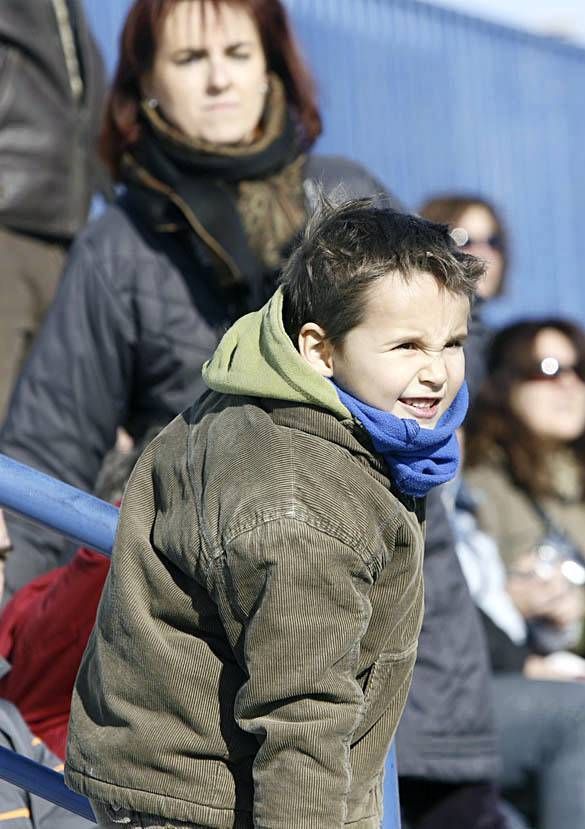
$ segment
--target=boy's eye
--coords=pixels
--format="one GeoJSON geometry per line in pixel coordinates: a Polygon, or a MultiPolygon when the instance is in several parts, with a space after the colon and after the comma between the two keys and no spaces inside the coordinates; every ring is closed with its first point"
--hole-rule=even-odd
{"type": "MultiPolygon", "coordinates": [[[[392,350],[417,350],[420,346],[415,342],[408,341],[408,342],[401,343],[395,346],[392,350]]],[[[459,338],[450,341],[446,344],[445,348],[456,349],[463,347],[463,338],[459,338]]]]}

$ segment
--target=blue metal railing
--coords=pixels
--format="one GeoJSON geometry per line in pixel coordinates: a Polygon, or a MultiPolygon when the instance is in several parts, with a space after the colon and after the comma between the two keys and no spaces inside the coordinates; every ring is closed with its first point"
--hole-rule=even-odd
{"type": "Polygon", "coordinates": [[[0,746],[0,778],[61,807],[90,821],[95,822],[95,817],[87,798],[68,789],[64,784],[63,775],[28,758],[17,754],[9,749],[0,746]]]}
{"type": "MultiPolygon", "coordinates": [[[[0,506],[44,525],[86,546],[109,555],[113,546],[118,518],[117,508],[95,497],[0,454],[0,506]]],[[[66,787],[62,775],[14,752],[0,747],[0,778],[89,820],[95,820],[89,801],[66,787]]],[[[395,749],[393,744],[387,760],[384,787],[384,802],[385,812],[382,829],[400,829],[400,822],[395,749]]]]}
{"type": "Polygon", "coordinates": [[[398,784],[396,743],[393,741],[386,761],[385,768],[383,797],[384,813],[382,829],[400,829],[401,825],[400,806],[398,784]]]}
{"type": "Polygon", "coordinates": [[[68,538],[107,555],[111,554],[118,518],[118,509],[112,505],[12,459],[0,453],[0,506],[57,531],[68,538]]]}

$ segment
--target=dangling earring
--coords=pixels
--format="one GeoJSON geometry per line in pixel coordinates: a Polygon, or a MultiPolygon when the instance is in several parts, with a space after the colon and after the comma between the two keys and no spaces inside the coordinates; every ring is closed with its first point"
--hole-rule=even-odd
{"type": "Polygon", "coordinates": [[[146,106],[150,109],[154,110],[158,108],[159,104],[159,102],[157,98],[153,97],[146,99],[146,106]]]}

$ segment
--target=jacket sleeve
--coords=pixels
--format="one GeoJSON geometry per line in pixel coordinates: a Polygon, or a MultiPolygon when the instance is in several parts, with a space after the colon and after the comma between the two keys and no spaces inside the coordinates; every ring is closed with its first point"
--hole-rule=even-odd
{"type": "MultiPolygon", "coordinates": [[[[124,298],[114,294],[108,280],[104,278],[100,259],[88,241],[80,240],[73,248],[55,300],[49,311],[17,384],[0,438],[0,450],[13,458],[85,490],[92,490],[104,456],[114,443],[117,425],[123,423],[132,387],[133,359],[133,316],[123,309],[124,298]]],[[[12,516],[6,518],[14,549],[6,564],[6,591],[8,595],[40,573],[57,566],[65,541],[53,533],[12,516]]]]}
{"type": "Polygon", "coordinates": [[[227,629],[233,628],[234,619],[243,619],[242,663],[248,677],[237,696],[234,714],[239,727],[256,736],[260,744],[254,763],[254,826],[258,829],[342,829],[351,779],[349,750],[351,739],[363,708],[363,692],[355,679],[361,639],[367,627],[371,612],[368,595],[371,579],[360,557],[341,541],[298,520],[286,518],[268,522],[238,536],[227,548],[224,579],[226,602],[218,603],[227,629]]]}

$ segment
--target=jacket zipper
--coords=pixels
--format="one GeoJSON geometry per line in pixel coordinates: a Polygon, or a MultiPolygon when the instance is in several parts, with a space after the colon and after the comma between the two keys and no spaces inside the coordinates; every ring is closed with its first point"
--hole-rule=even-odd
{"type": "Polygon", "coordinates": [[[60,39],[64,55],[66,68],[71,92],[74,100],[77,104],[82,100],[84,91],[84,83],[82,78],[81,71],[70,14],[67,4],[67,0],[52,0],[53,7],[57,20],[60,39]]]}

